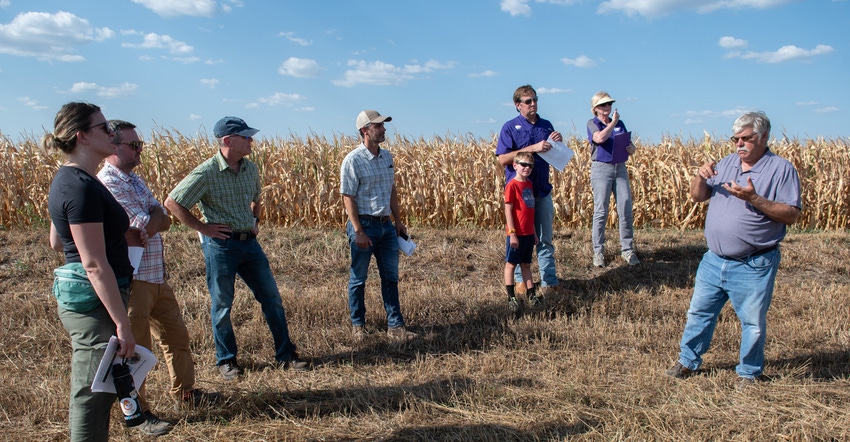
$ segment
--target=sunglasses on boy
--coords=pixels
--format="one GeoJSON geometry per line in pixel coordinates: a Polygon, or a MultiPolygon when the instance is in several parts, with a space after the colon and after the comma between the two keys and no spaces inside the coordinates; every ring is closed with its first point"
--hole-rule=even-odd
{"type": "Polygon", "coordinates": [[[521,162],[517,162],[516,164],[523,167],[529,168],[533,168],[534,166],[534,164],[533,163],[521,162]]]}

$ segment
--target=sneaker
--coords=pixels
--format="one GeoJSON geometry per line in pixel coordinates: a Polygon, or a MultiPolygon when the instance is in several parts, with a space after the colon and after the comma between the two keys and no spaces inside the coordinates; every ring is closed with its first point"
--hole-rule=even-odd
{"type": "Polygon", "coordinates": [[[356,342],[361,342],[366,339],[369,333],[366,329],[365,326],[353,326],[353,340],[356,342]]]}
{"type": "Polygon", "coordinates": [[[237,378],[242,375],[243,371],[239,366],[235,358],[234,358],[223,361],[218,367],[221,375],[225,380],[233,380],[237,378]]]}
{"type": "Polygon", "coordinates": [[[678,361],[674,366],[670,368],[665,371],[666,375],[679,379],[683,379],[692,376],[697,370],[692,370],[684,366],[678,361]]]}
{"type": "Polygon", "coordinates": [[[403,326],[388,328],[387,335],[392,339],[400,341],[405,341],[410,340],[418,336],[417,334],[406,330],[407,329],[403,326]]]}
{"type": "Polygon", "coordinates": [[[510,310],[514,313],[519,313],[521,310],[521,305],[519,299],[515,296],[509,298],[509,300],[508,305],[510,310]]]}
{"type": "Polygon", "coordinates": [[[310,363],[306,361],[300,359],[297,354],[294,354],[290,360],[286,361],[278,361],[277,363],[279,368],[283,370],[291,370],[295,372],[304,372],[309,371],[310,367],[310,363]]]}
{"type": "Polygon", "coordinates": [[[626,263],[630,266],[634,266],[640,264],[640,260],[637,258],[636,253],[632,250],[626,250],[621,253],[621,256],[626,263]]]}
{"type": "Polygon", "coordinates": [[[529,302],[532,308],[543,308],[545,305],[545,297],[541,294],[535,294],[531,299],[530,297],[529,302]]]}
{"type": "Polygon", "coordinates": [[[593,262],[593,266],[598,267],[605,267],[605,263],[604,256],[602,252],[594,252],[592,262],[593,262]]]}
{"type": "Polygon", "coordinates": [[[138,428],[144,433],[149,436],[160,436],[166,434],[173,428],[173,424],[167,421],[162,420],[148,410],[143,413],[145,420],[138,428]]]}
{"type": "Polygon", "coordinates": [[[220,393],[214,392],[208,392],[198,389],[193,389],[193,390],[183,393],[182,398],[175,403],[174,409],[178,412],[185,408],[208,406],[220,402],[222,397],[220,393]]]}

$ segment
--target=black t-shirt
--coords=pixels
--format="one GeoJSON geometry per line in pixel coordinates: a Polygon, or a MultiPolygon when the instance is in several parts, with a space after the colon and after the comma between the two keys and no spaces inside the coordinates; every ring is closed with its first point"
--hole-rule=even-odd
{"type": "Polygon", "coordinates": [[[48,202],[50,215],[57,232],[62,240],[66,263],[82,262],[70,230],[70,224],[103,223],[104,236],[107,259],[117,278],[130,277],[133,272],[128,255],[128,249],[125,234],[129,227],[129,219],[125,211],[108,190],[97,178],[90,175],[83,170],[73,167],[64,166],[59,168],[51,184],[48,202]]]}

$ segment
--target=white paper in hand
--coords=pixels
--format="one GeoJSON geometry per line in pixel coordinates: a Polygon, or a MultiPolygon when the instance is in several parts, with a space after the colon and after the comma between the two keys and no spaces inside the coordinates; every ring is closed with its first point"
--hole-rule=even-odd
{"type": "Polygon", "coordinates": [[[404,253],[409,256],[411,256],[417,246],[413,241],[408,238],[410,237],[404,238],[399,234],[398,241],[399,249],[404,253]]]}
{"type": "Polygon", "coordinates": [[[566,146],[566,144],[561,141],[554,141],[551,139],[548,140],[552,147],[548,152],[539,152],[538,155],[559,171],[563,171],[564,168],[574,155],[574,152],[566,146]]]}
{"type": "MultiPolygon", "coordinates": [[[[92,392],[99,392],[116,393],[111,369],[113,364],[121,362],[120,358],[116,358],[116,353],[118,349],[118,337],[112,336],[109,341],[103,356],[97,369],[95,377],[91,386],[92,392]]],[[[125,362],[129,365],[135,386],[138,390],[151,368],[155,366],[157,359],[149,350],[142,346],[136,345],[134,350],[135,356],[125,362]]]]}

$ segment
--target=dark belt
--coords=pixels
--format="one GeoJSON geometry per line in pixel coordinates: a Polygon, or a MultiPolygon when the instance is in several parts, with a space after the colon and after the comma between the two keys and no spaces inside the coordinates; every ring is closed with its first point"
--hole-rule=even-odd
{"type": "Polygon", "coordinates": [[[370,220],[376,222],[384,223],[390,221],[390,216],[374,216],[370,215],[360,214],[359,217],[362,218],[370,220]]]}
{"type": "Polygon", "coordinates": [[[721,256],[722,258],[727,259],[731,259],[742,260],[763,255],[769,253],[778,249],[778,244],[775,244],[774,246],[759,250],[752,253],[748,255],[737,258],[728,257],[726,256],[721,256]]]}
{"type": "Polygon", "coordinates": [[[775,244],[774,246],[768,248],[762,249],[750,254],[749,257],[754,257],[763,255],[773,251],[777,249],[779,244],[775,244]]]}
{"type": "Polygon", "coordinates": [[[243,241],[256,238],[256,234],[250,231],[246,231],[240,232],[235,231],[230,233],[230,238],[228,239],[243,241]]]}

